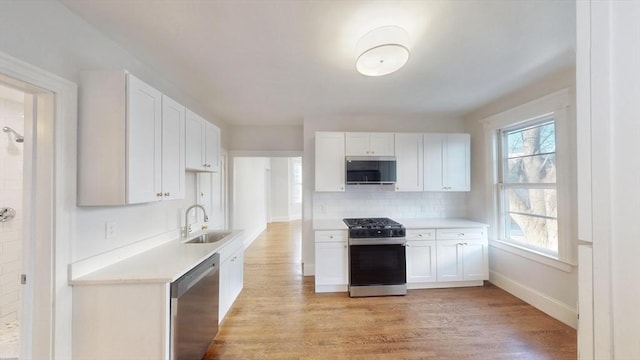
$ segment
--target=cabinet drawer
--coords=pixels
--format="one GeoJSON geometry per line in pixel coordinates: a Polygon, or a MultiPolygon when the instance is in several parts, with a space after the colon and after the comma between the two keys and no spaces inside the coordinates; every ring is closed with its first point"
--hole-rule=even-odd
{"type": "Polygon", "coordinates": [[[436,237],[436,230],[434,229],[407,229],[406,232],[406,239],[409,240],[434,240],[436,237]]]}
{"type": "Polygon", "coordinates": [[[343,230],[333,230],[331,231],[315,231],[315,242],[347,242],[347,231],[343,230]]]}
{"type": "Polygon", "coordinates": [[[237,237],[237,238],[233,240],[229,243],[222,247],[218,252],[220,255],[220,259],[221,263],[228,259],[232,255],[237,251],[243,247],[243,241],[242,237],[237,237]]]}
{"type": "Polygon", "coordinates": [[[437,229],[436,236],[438,240],[461,240],[478,239],[483,240],[487,238],[486,229],[484,228],[453,228],[449,229],[437,229]]]}

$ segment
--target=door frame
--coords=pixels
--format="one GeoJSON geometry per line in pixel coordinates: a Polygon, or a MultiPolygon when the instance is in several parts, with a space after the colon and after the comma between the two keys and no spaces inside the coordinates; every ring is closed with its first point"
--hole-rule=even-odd
{"type": "Polygon", "coordinates": [[[76,189],[77,84],[4,53],[0,51],[0,74],[16,81],[11,85],[28,90],[30,85],[52,93],[53,117],[39,118],[35,135],[37,152],[33,169],[36,175],[33,179],[33,189],[37,195],[33,199],[32,223],[39,225],[32,229],[31,238],[34,254],[31,278],[31,283],[33,294],[33,324],[31,334],[31,347],[21,358],[55,359],[72,358],[72,290],[68,283],[67,267],[71,260],[71,246],[74,235],[73,228],[75,219],[76,189]]]}

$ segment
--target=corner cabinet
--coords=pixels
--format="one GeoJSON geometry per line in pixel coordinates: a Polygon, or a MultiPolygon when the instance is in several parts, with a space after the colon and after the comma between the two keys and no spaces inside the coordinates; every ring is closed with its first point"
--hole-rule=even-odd
{"type": "Polygon", "coordinates": [[[347,234],[347,230],[337,230],[333,231],[315,231],[315,292],[332,292],[347,291],[348,285],[348,255],[347,234]]]}
{"type": "Polygon", "coordinates": [[[470,191],[470,134],[433,134],[424,134],[424,191],[470,191]]]}
{"type": "Polygon", "coordinates": [[[220,164],[220,129],[192,111],[187,110],[186,119],[186,169],[201,172],[218,172],[220,164]]]}
{"type": "Polygon", "coordinates": [[[394,156],[394,133],[367,133],[349,132],[345,134],[346,140],[346,156],[394,156]]]}
{"type": "Polygon", "coordinates": [[[315,191],[322,192],[343,192],[345,189],[345,134],[341,132],[316,132],[315,137],[315,191]]]}
{"type": "Polygon", "coordinates": [[[184,198],[185,174],[184,153],[185,149],[184,128],[185,108],[126,71],[82,71],[80,77],[78,140],[78,204],[82,206],[101,206],[134,204],[184,198]]]}

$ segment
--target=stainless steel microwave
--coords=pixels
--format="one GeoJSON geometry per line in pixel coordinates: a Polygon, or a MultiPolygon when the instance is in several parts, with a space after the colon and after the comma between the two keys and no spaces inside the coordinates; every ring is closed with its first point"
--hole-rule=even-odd
{"type": "Polygon", "coordinates": [[[395,184],[397,179],[396,170],[396,158],[388,156],[384,157],[346,157],[346,184],[350,185],[353,184],[395,184]]]}

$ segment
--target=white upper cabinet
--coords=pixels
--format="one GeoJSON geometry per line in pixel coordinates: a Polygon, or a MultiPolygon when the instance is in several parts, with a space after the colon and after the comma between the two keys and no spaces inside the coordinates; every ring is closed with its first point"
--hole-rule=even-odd
{"type": "Polygon", "coordinates": [[[86,71],[81,73],[78,134],[78,205],[94,206],[119,205],[142,203],[184,197],[184,169],[180,164],[184,141],[180,116],[184,119],[184,108],[171,101],[167,101],[166,132],[175,131],[163,139],[163,98],[160,92],[125,71],[86,71]],[[168,150],[164,151],[163,140],[167,140],[168,150]]]}
{"type": "Polygon", "coordinates": [[[219,171],[220,155],[220,129],[195,113],[187,109],[186,122],[186,169],[203,172],[215,172],[219,171]]]}
{"type": "Polygon", "coordinates": [[[346,156],[394,156],[394,133],[367,133],[349,132],[345,134],[346,140],[346,156]]]}
{"type": "Polygon", "coordinates": [[[470,134],[424,134],[424,191],[470,191],[470,134]]]}
{"type": "Polygon", "coordinates": [[[414,133],[397,133],[395,136],[395,155],[397,160],[396,167],[397,174],[396,191],[414,191],[419,192],[423,191],[423,135],[414,133]]]}
{"type": "Polygon", "coordinates": [[[181,199],[185,197],[185,117],[186,111],[185,107],[163,94],[162,99],[162,185],[163,199],[167,200],[176,199],[181,199]]]}
{"type": "Polygon", "coordinates": [[[340,192],[345,190],[345,134],[341,132],[316,132],[315,137],[315,190],[319,192],[340,192]]]}

